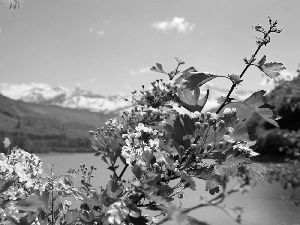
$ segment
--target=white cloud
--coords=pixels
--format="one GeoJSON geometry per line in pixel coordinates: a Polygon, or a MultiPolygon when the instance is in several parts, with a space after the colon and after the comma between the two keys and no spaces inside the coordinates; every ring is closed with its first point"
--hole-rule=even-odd
{"type": "Polygon", "coordinates": [[[94,83],[98,80],[96,78],[92,78],[88,80],[90,84],[91,83],[94,83]]]}
{"type": "Polygon", "coordinates": [[[174,17],[171,21],[169,20],[158,22],[153,23],[152,25],[155,29],[167,32],[168,31],[172,30],[176,30],[180,33],[186,33],[189,31],[193,31],[194,27],[195,29],[195,24],[190,24],[190,23],[186,21],[184,17],[174,17]]]}
{"type": "Polygon", "coordinates": [[[95,31],[96,30],[92,27],[88,27],[90,28],[88,29],[90,33],[94,33],[94,32],[98,35],[100,36],[104,35],[105,31],[103,30],[101,30],[95,31]]]}
{"type": "Polygon", "coordinates": [[[98,32],[97,30],[97,35],[104,35],[105,31],[101,30],[99,30],[98,32]]]}
{"type": "Polygon", "coordinates": [[[145,73],[150,72],[150,67],[145,67],[147,68],[142,68],[136,71],[131,71],[130,73],[131,75],[135,75],[145,73]]]}

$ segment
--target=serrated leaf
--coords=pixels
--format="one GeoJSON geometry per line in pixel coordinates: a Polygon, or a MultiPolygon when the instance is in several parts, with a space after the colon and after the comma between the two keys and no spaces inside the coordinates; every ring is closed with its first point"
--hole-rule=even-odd
{"type": "Polygon", "coordinates": [[[167,74],[163,69],[162,65],[160,63],[156,63],[156,66],[154,66],[149,70],[161,73],[167,74]]]}
{"type": "Polygon", "coordinates": [[[132,168],[132,171],[134,175],[135,175],[137,179],[141,179],[141,178],[144,173],[144,172],[141,168],[140,166],[136,165],[135,164],[132,168]]]}
{"type": "Polygon", "coordinates": [[[13,180],[8,180],[8,181],[4,179],[1,179],[0,182],[0,193],[2,193],[6,191],[13,185],[15,181],[13,180]]]}
{"type": "Polygon", "coordinates": [[[207,90],[207,92],[205,96],[201,99],[199,101],[199,94],[198,96],[194,93],[188,89],[179,89],[178,92],[179,98],[175,98],[178,104],[185,108],[186,109],[191,112],[195,112],[196,111],[201,112],[205,105],[207,101],[209,94],[209,90],[207,90]]]}
{"type": "Polygon", "coordinates": [[[71,210],[67,211],[65,215],[65,219],[67,224],[71,224],[77,220],[77,219],[80,215],[79,211],[76,209],[75,210],[71,210]]]}
{"type": "Polygon", "coordinates": [[[273,62],[269,63],[265,63],[266,59],[266,58],[265,54],[264,57],[258,62],[257,67],[268,76],[271,78],[274,78],[281,74],[278,72],[281,72],[279,71],[286,69],[283,65],[282,63],[273,62]]]}
{"type": "Polygon", "coordinates": [[[117,181],[113,180],[110,180],[107,185],[107,190],[106,188],[108,196],[112,198],[116,198],[122,193],[122,189],[121,191],[120,186],[117,181]]]}
{"type": "Polygon", "coordinates": [[[228,142],[233,143],[237,141],[250,141],[254,139],[254,135],[253,135],[251,130],[248,130],[251,128],[241,127],[240,128],[233,130],[235,131],[229,134],[223,136],[224,140],[226,140],[228,142]]]}
{"type": "Polygon", "coordinates": [[[193,67],[189,67],[189,68],[183,71],[181,76],[180,76],[176,79],[174,83],[177,84],[181,85],[183,81],[186,77],[190,76],[192,72],[197,72],[197,70],[193,67]]]}
{"type": "Polygon", "coordinates": [[[265,54],[259,62],[258,61],[258,66],[263,66],[265,64],[266,60],[266,56],[265,54]]]}
{"type": "Polygon", "coordinates": [[[241,104],[243,104],[247,106],[253,110],[259,115],[267,121],[275,126],[279,127],[278,123],[274,120],[277,120],[281,118],[282,117],[279,117],[277,112],[274,110],[275,108],[274,106],[270,105],[267,103],[268,99],[265,95],[266,91],[262,90],[254,93],[241,104]]]}
{"type": "Polygon", "coordinates": [[[19,201],[15,204],[18,209],[27,212],[35,212],[45,207],[44,204],[37,195],[33,194],[25,199],[23,199],[19,201]]]}
{"type": "Polygon", "coordinates": [[[207,82],[219,76],[210,73],[202,72],[197,72],[194,67],[190,67],[189,69],[185,70],[181,76],[175,81],[176,84],[180,84],[181,89],[189,89],[190,91],[194,91],[194,94],[197,100],[199,99],[200,93],[200,87],[206,83],[207,82]]]}
{"type": "Polygon", "coordinates": [[[215,174],[208,176],[208,179],[206,181],[206,185],[205,189],[207,192],[208,190],[210,194],[213,195],[216,193],[217,193],[221,190],[219,190],[219,186],[222,184],[221,180],[221,176],[216,174],[215,174]]]}
{"type": "Polygon", "coordinates": [[[188,139],[183,140],[185,139],[183,137],[187,135],[192,135],[194,132],[196,128],[195,129],[195,124],[193,120],[187,115],[185,114],[186,115],[181,115],[177,116],[174,120],[169,120],[167,121],[165,126],[164,127],[165,129],[172,138],[178,145],[182,145],[187,149],[190,145],[190,140],[188,139]]]}
{"type": "Polygon", "coordinates": [[[74,182],[76,182],[76,179],[78,182],[79,178],[74,174],[66,173],[68,174],[65,174],[63,175],[64,181],[65,184],[71,186],[73,186],[74,182]]]}

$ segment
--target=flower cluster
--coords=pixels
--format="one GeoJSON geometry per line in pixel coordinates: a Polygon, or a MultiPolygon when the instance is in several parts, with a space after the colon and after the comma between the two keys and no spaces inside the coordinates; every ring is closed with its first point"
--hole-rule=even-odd
{"type": "Polygon", "coordinates": [[[157,130],[154,130],[150,127],[145,127],[144,124],[140,123],[135,128],[135,130],[129,133],[122,136],[125,139],[126,145],[122,147],[122,156],[126,159],[126,163],[132,166],[136,164],[139,165],[145,165],[149,164],[153,156],[154,151],[158,151],[159,147],[159,139],[155,137],[157,136],[158,132],[157,130]]]}

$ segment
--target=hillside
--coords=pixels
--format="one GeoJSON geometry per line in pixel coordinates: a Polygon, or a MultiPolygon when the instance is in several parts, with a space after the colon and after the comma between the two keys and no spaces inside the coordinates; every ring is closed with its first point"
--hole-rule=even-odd
{"type": "MultiPolygon", "coordinates": [[[[258,138],[257,146],[258,145],[257,151],[262,154],[273,155],[285,155],[286,153],[284,149],[297,147],[299,149],[300,144],[298,142],[296,137],[300,135],[300,77],[299,75],[290,81],[286,81],[282,80],[277,83],[276,87],[269,95],[271,104],[274,105],[276,110],[282,118],[277,121],[280,128],[278,128],[268,123],[263,119],[257,115],[253,114],[249,120],[247,121],[247,125],[253,127],[258,138]],[[293,138],[288,138],[292,133],[293,138]]],[[[300,74],[299,70],[298,73],[300,74]]]]}
{"type": "Polygon", "coordinates": [[[91,150],[88,138],[89,134],[88,131],[93,130],[104,125],[107,120],[116,116],[115,114],[99,113],[92,112],[85,110],[81,110],[68,108],[64,108],[56,106],[49,106],[12,100],[4,96],[0,95],[0,140],[2,140],[6,137],[9,137],[12,141],[12,145],[20,147],[30,152],[68,151],[67,152],[89,151],[91,150]]]}

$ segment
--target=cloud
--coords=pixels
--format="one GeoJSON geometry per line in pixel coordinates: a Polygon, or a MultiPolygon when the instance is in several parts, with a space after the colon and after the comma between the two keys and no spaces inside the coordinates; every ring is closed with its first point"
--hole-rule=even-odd
{"type": "Polygon", "coordinates": [[[91,33],[94,33],[94,31],[97,35],[101,36],[105,34],[105,31],[104,30],[100,30],[96,31],[95,30],[93,27],[89,27],[88,31],[91,33]]]}
{"type": "Polygon", "coordinates": [[[131,71],[130,73],[131,75],[135,75],[145,73],[150,72],[150,67],[145,67],[147,68],[142,68],[136,71],[131,71]]]}
{"type": "Polygon", "coordinates": [[[99,30],[98,32],[97,30],[97,35],[102,35],[100,36],[104,35],[105,31],[101,30],[99,30]]]}
{"type": "Polygon", "coordinates": [[[176,30],[180,33],[186,33],[193,30],[195,28],[195,24],[190,24],[190,23],[186,21],[184,17],[174,17],[171,21],[169,20],[158,22],[153,23],[152,26],[153,27],[158,30],[160,30],[166,32],[172,30],[176,30]]]}
{"type": "Polygon", "coordinates": [[[98,80],[96,78],[92,78],[88,80],[90,84],[91,83],[94,83],[98,80]]]}

